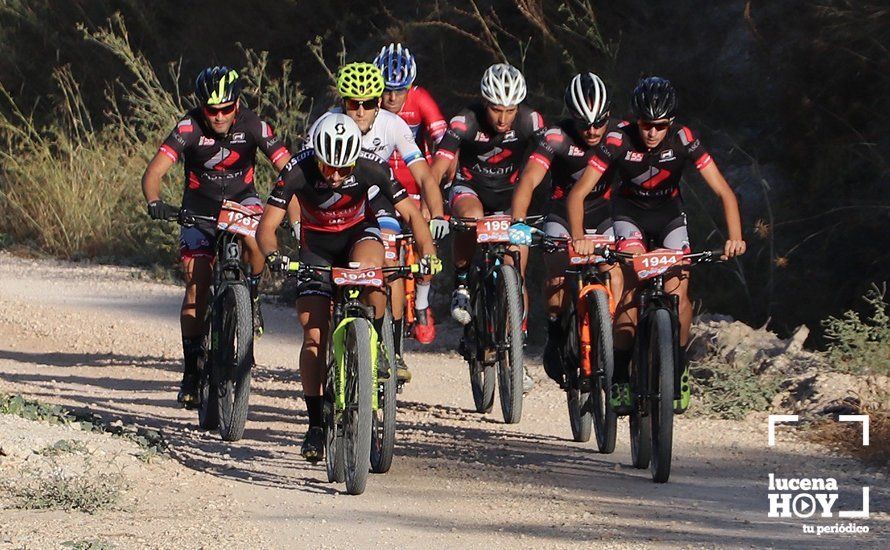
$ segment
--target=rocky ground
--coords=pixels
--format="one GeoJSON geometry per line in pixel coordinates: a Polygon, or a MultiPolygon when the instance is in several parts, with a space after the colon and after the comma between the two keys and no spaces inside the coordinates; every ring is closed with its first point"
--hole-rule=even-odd
{"type": "Polygon", "coordinates": [[[301,461],[297,448],[306,424],[295,369],[299,335],[293,310],[266,306],[267,333],[258,344],[250,413],[244,439],[231,444],[197,428],[195,414],[175,406],[180,353],[177,312],[181,291],[177,286],[150,281],[135,270],[0,257],[0,391],[95,413],[106,421],[158,430],[169,447],[157,457],[134,440],[0,414],[0,548],[102,547],[193,548],[227,545],[262,548],[311,547],[489,548],[493,546],[565,548],[591,544],[606,547],[886,547],[890,494],[885,471],[832,453],[789,428],[780,431],[776,447],[767,447],[766,414],[753,414],[741,422],[685,416],[676,422],[673,471],[669,484],[653,485],[647,472],[630,466],[626,422],[619,423],[619,442],[614,455],[597,454],[594,443],[572,443],[563,394],[546,379],[538,359],[532,357],[530,370],[538,385],[526,397],[522,422],[504,426],[497,405],[490,415],[473,413],[465,365],[450,348],[457,342],[454,330],[442,330],[438,350],[407,353],[415,378],[401,396],[397,456],[389,474],[370,477],[366,494],[352,498],[325,480],[324,469],[301,461]],[[871,487],[871,518],[855,522],[869,527],[869,534],[816,536],[802,533],[802,524],[833,525],[838,517],[805,520],[768,518],[767,474],[785,477],[834,477],[838,480],[840,509],[859,509],[863,484],[871,487]],[[109,502],[92,511],[26,509],[28,489],[66,480],[95,501],[104,495],[109,502]]]}

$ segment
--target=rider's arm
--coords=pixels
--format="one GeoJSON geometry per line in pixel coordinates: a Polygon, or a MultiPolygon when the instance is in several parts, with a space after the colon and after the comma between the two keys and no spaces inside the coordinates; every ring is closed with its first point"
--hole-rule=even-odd
{"type": "Polygon", "coordinates": [[[142,179],[142,190],[146,201],[150,203],[160,198],[161,182],[162,178],[179,159],[185,151],[196,143],[198,134],[195,130],[195,122],[187,113],[177,124],[164,141],[156,154],[147,167],[142,179]]]}
{"type": "Polygon", "coordinates": [[[410,225],[420,252],[422,256],[431,255],[436,255],[436,249],[429,228],[422,215],[422,214],[413,201],[403,199],[393,205],[402,217],[408,220],[410,225]]]}
{"type": "Polygon", "coordinates": [[[278,244],[276,231],[284,218],[286,213],[286,209],[271,205],[267,205],[262,214],[256,233],[256,240],[260,250],[264,257],[273,252],[278,250],[278,244]]]}
{"type": "Polygon", "coordinates": [[[584,220],[584,201],[587,195],[592,191],[603,176],[603,172],[598,166],[588,165],[581,177],[572,187],[567,197],[567,206],[569,227],[572,238],[576,240],[583,239],[585,235],[584,220]]]}
{"type": "Polygon", "coordinates": [[[160,196],[162,178],[169,170],[173,165],[175,161],[167,154],[160,150],[148,165],[142,177],[142,191],[145,198],[148,203],[158,200],[160,196]]]}
{"type": "Polygon", "coordinates": [[[457,158],[461,143],[474,129],[469,128],[469,111],[465,110],[451,119],[448,129],[438,147],[432,167],[432,175],[436,184],[441,184],[445,176],[448,175],[448,182],[454,175],[454,171],[452,167],[457,158]]]}
{"type": "MultiPolygon", "coordinates": [[[[553,145],[547,141],[548,136],[546,133],[543,139],[536,138],[537,145],[525,165],[513,193],[511,208],[513,219],[523,219],[527,216],[528,208],[533,196],[534,190],[542,182],[548,171],[555,152],[553,145]]],[[[547,132],[559,132],[558,128],[547,132]]],[[[552,136],[553,140],[559,139],[552,136]]]]}
{"type": "Polygon", "coordinates": [[[393,138],[398,152],[407,166],[415,181],[419,184],[424,201],[427,205],[432,217],[440,217],[444,215],[442,196],[438,183],[439,180],[434,179],[433,175],[419,147],[415,141],[413,133],[405,121],[397,116],[393,121],[393,138]]]}
{"type": "Polygon", "coordinates": [[[724,246],[724,254],[730,258],[744,253],[746,248],[743,238],[740,213],[736,196],[703,146],[697,135],[687,127],[683,126],[678,133],[688,159],[693,162],[711,189],[720,199],[722,203],[727,227],[728,238],[724,246]]]}
{"type": "Polygon", "coordinates": [[[728,232],[728,239],[724,246],[724,254],[730,258],[744,253],[746,249],[746,244],[743,238],[741,219],[737,198],[717,167],[714,163],[710,162],[699,171],[710,188],[721,200],[728,232]]]}
{"type": "Polygon", "coordinates": [[[276,168],[276,170],[281,171],[292,156],[281,139],[276,135],[271,125],[264,121],[256,118],[256,124],[251,124],[254,137],[259,147],[264,154],[276,168]]]}
{"type": "Polygon", "coordinates": [[[423,123],[426,129],[427,135],[434,144],[438,144],[443,137],[448,127],[448,125],[438,105],[426,89],[418,86],[413,89],[413,93],[417,96],[417,103],[423,123]]]}

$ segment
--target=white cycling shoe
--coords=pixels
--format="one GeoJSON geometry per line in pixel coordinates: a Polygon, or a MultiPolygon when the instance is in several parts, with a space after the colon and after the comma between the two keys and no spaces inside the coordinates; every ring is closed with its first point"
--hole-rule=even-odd
{"type": "Polygon", "coordinates": [[[454,291],[452,295],[451,308],[451,314],[453,319],[462,325],[468,325],[472,320],[470,312],[470,294],[466,287],[462,286],[458,286],[454,291]]]}

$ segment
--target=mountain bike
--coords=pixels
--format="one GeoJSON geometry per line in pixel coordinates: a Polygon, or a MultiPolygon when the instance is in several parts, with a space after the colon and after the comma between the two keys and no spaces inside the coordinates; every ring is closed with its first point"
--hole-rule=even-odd
{"type": "MultiPolygon", "coordinates": [[[[364,493],[369,469],[382,474],[389,469],[393,452],[395,428],[395,373],[385,344],[381,345],[373,328],[374,308],[359,301],[362,290],[369,288],[384,288],[388,278],[407,276],[420,271],[419,265],[389,267],[349,268],[310,265],[292,261],[288,267],[288,275],[304,280],[329,275],[335,288],[334,303],[329,335],[329,349],[325,390],[325,457],[329,482],[346,482],[347,493],[355,495],[364,493]]],[[[384,331],[383,338],[392,333],[390,328],[384,331]]]]}
{"type": "Polygon", "coordinates": [[[616,305],[611,291],[609,274],[598,267],[604,260],[604,255],[614,248],[615,237],[591,233],[584,237],[595,244],[595,255],[585,256],[577,254],[568,239],[542,236],[545,246],[552,250],[563,250],[567,252],[568,266],[565,273],[568,293],[574,298],[569,300],[566,311],[560,318],[564,340],[560,350],[565,371],[565,387],[570,424],[574,441],[587,442],[594,427],[598,450],[602,453],[613,453],[616,441],[617,415],[609,405],[609,395],[614,367],[613,352],[612,323],[616,305]]]}
{"type": "Polygon", "coordinates": [[[507,424],[520,422],[523,402],[524,346],[522,329],[523,311],[522,283],[519,272],[519,252],[510,248],[509,229],[512,219],[506,215],[492,215],[477,219],[452,217],[451,224],[456,231],[476,231],[477,250],[471,265],[468,283],[470,295],[472,321],[465,326],[459,349],[469,365],[471,386],[475,407],[478,412],[489,412],[493,406],[496,366],[501,408],[504,420],[507,424]],[[504,263],[506,257],[512,258],[512,265],[504,263]]]}
{"type": "Polygon", "coordinates": [[[723,250],[689,253],[668,249],[657,249],[650,252],[639,254],[615,252],[611,256],[621,263],[631,266],[641,284],[637,291],[639,310],[631,369],[631,382],[634,401],[629,418],[632,461],[634,467],[642,469],[649,466],[653,481],[660,483],[668,481],[671,470],[674,403],[680,396],[682,374],[679,370],[679,299],[663,290],[665,273],[677,268],[685,268],[702,263],[720,261],[723,250]]]}
{"type": "Polygon", "coordinates": [[[181,208],[174,220],[184,226],[195,226],[199,221],[214,224],[217,230],[212,278],[204,326],[210,329],[205,335],[204,356],[198,359],[201,373],[198,408],[199,426],[209,430],[218,429],[223,441],[238,441],[243,435],[248,411],[254,343],[253,320],[248,270],[242,259],[242,237],[255,235],[260,214],[232,201],[223,201],[218,217],[202,216],[181,208]]]}

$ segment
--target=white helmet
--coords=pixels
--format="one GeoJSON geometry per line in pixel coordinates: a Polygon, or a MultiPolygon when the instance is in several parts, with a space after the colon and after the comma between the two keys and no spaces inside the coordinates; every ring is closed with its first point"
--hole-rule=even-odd
{"type": "Polygon", "coordinates": [[[359,156],[362,145],[362,134],[356,122],[347,115],[339,113],[328,113],[319,120],[312,138],[312,144],[318,158],[327,165],[338,168],[354,165],[359,156]]]}
{"type": "Polygon", "coordinates": [[[592,73],[580,73],[574,77],[566,89],[564,99],[566,106],[573,117],[589,124],[601,122],[608,113],[610,108],[606,87],[600,78],[592,73]]]}
{"type": "Polygon", "coordinates": [[[512,106],[520,104],[526,96],[527,89],[524,77],[518,69],[506,63],[499,63],[491,66],[484,73],[481,82],[481,95],[489,102],[496,105],[512,106]]]}

